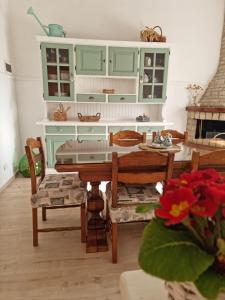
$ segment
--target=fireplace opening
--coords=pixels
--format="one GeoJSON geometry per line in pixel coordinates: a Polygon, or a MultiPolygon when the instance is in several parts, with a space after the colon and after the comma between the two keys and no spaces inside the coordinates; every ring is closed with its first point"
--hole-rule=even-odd
{"type": "MultiPolygon", "coordinates": [[[[196,128],[195,137],[197,139],[201,138],[202,139],[206,138],[208,139],[212,138],[218,134],[220,133],[224,133],[225,131],[225,123],[224,121],[212,120],[204,120],[198,119],[196,128]]],[[[220,135],[220,138],[225,139],[225,134],[221,134],[223,135],[220,135]]]]}

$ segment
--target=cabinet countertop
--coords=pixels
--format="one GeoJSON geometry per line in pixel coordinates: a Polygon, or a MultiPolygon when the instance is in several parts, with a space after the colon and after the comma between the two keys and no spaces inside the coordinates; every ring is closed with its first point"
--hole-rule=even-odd
{"type": "Polygon", "coordinates": [[[132,47],[134,46],[144,48],[170,48],[171,44],[172,43],[153,42],[133,41],[128,41],[108,40],[87,39],[80,39],[69,37],[58,37],[40,36],[36,36],[37,41],[40,42],[52,43],[63,44],[70,44],[91,45],[118,46],[123,46],[132,47]]]}
{"type": "Polygon", "coordinates": [[[112,126],[110,125],[121,126],[129,125],[138,126],[164,126],[173,125],[173,123],[171,122],[162,121],[138,122],[134,120],[101,120],[97,122],[82,122],[77,120],[61,121],[57,121],[44,119],[35,123],[38,125],[59,126],[78,126],[76,125],[85,126],[96,126],[105,125],[112,126]]]}

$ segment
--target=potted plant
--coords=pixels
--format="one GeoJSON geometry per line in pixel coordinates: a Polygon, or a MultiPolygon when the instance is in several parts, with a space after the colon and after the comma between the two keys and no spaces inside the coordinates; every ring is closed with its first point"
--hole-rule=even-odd
{"type": "MultiPolygon", "coordinates": [[[[169,180],[160,199],[160,203],[155,208],[155,217],[145,228],[139,255],[139,264],[144,271],[168,282],[167,286],[173,299],[225,299],[225,260],[225,180],[215,169],[209,169],[202,171],[198,171],[190,173],[183,173],[179,179],[173,179],[169,180]],[[186,298],[180,298],[175,296],[183,292],[186,298]],[[220,298],[222,294],[224,298],[220,298]]],[[[152,208],[151,204],[137,208],[140,211],[145,211],[152,208]]]]}

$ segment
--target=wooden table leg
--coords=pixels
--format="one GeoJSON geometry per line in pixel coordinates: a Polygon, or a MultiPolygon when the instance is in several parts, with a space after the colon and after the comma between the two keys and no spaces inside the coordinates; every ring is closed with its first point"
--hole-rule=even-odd
{"type": "Polygon", "coordinates": [[[87,205],[87,210],[89,214],[88,222],[87,227],[87,235],[86,252],[88,253],[108,251],[107,239],[106,232],[106,226],[105,221],[102,217],[100,213],[104,208],[104,201],[101,196],[99,189],[100,182],[91,182],[92,189],[91,190],[88,194],[87,205]]]}

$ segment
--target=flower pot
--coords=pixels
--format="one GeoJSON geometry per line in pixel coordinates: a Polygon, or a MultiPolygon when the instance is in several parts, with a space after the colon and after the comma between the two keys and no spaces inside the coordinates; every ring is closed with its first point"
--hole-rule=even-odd
{"type": "MultiPolygon", "coordinates": [[[[167,282],[166,281],[165,286],[168,292],[168,299],[175,300],[206,300],[199,292],[196,287],[192,282],[167,282]]],[[[220,293],[217,299],[218,300],[225,300],[225,293],[220,293]]]]}

